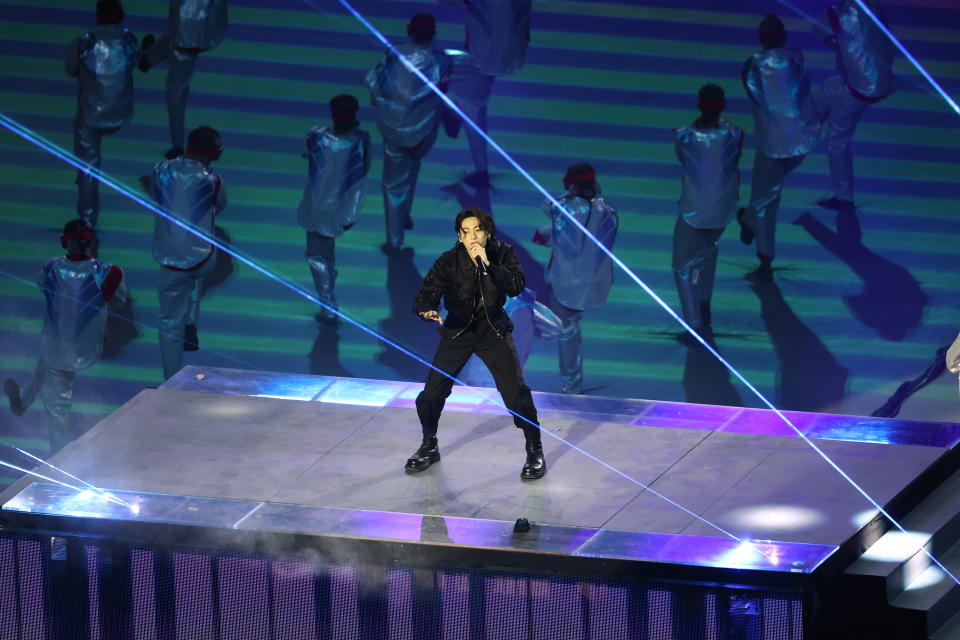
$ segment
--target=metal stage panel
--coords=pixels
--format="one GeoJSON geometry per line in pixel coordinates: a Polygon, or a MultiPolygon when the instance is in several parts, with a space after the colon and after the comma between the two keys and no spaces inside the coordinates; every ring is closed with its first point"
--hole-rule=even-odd
{"type": "MultiPolygon", "coordinates": [[[[413,404],[419,384],[187,368],[161,388],[145,390],[54,457],[50,462],[112,495],[23,478],[1,496],[3,532],[12,548],[40,544],[48,576],[89,582],[89,570],[116,577],[114,588],[126,594],[134,582],[151,579],[158,594],[163,577],[176,594],[171,605],[158,595],[156,619],[171,630],[186,601],[220,610],[224,602],[207,602],[211,587],[252,571],[268,582],[292,562],[309,578],[313,629],[331,616],[357,616],[357,628],[341,637],[421,637],[420,631],[366,635],[364,624],[393,630],[389,618],[429,601],[426,619],[455,615],[441,604],[461,592],[468,614],[448,629],[485,629],[472,637],[513,637],[492,632],[504,616],[488,615],[505,589],[525,593],[526,615],[575,616],[587,632],[546,637],[648,637],[635,630],[659,628],[652,620],[685,621],[683,611],[695,611],[698,633],[662,637],[720,637],[761,623],[772,632],[741,637],[806,638],[816,581],[874,517],[865,501],[797,436],[788,434],[773,412],[703,405],[535,394],[544,429],[566,441],[544,436],[549,472],[537,482],[520,480],[524,441],[489,389],[455,389],[440,424],[441,461],[422,474],[406,475],[402,464],[419,442],[419,426],[413,404]],[[577,614],[555,610],[556,601],[531,595],[559,590],[579,593],[563,607],[588,607],[577,614]],[[583,617],[608,596],[623,618],[618,622],[583,617]],[[534,523],[529,532],[514,532],[513,522],[523,516],[534,523]],[[134,575],[138,562],[150,564],[153,578],[134,575]],[[565,443],[572,444],[611,465],[602,466],[565,443]],[[687,508],[687,512],[654,495],[645,485],[687,508]],[[383,602],[399,597],[404,604],[396,612],[383,602]],[[480,607],[487,617],[480,621],[470,607],[480,607]],[[606,624],[617,631],[595,636],[606,624]]],[[[898,500],[957,443],[960,426],[792,413],[790,417],[882,505],[898,500]]],[[[340,637],[326,628],[302,637],[340,637]]],[[[81,615],[68,606],[61,618],[81,615]]],[[[101,615],[118,615],[112,603],[101,615]]]]}

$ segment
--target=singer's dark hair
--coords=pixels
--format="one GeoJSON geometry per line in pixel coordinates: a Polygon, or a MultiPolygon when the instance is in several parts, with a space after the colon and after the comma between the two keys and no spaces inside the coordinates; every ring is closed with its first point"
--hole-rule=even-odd
{"type": "Polygon", "coordinates": [[[481,209],[473,207],[469,207],[459,212],[456,218],[454,228],[459,235],[462,223],[466,218],[475,217],[478,219],[479,225],[492,239],[495,235],[496,228],[492,216],[487,212],[481,209]]]}

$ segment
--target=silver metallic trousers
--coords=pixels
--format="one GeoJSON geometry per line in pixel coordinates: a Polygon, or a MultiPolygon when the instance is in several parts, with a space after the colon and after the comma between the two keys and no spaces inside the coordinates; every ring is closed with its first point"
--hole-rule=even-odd
{"type": "MultiPolygon", "coordinates": [[[[338,308],[334,293],[334,287],[337,274],[335,267],[335,239],[313,231],[307,231],[305,257],[310,268],[318,299],[335,309],[338,308]]],[[[332,320],[336,315],[321,307],[318,310],[318,316],[332,320]]]]}
{"type": "MultiPolygon", "coordinates": [[[[102,128],[87,125],[78,111],[73,121],[74,131],[74,154],[80,160],[87,163],[93,168],[100,169],[101,165],[101,140],[104,135],[110,135],[118,131],[120,127],[102,128]]],[[[100,209],[99,194],[99,181],[91,174],[82,170],[78,170],[76,182],[78,186],[77,214],[95,228],[100,209]]]]}
{"type": "Polygon", "coordinates": [[[70,370],[54,369],[42,357],[38,362],[31,381],[21,394],[21,403],[24,409],[32,405],[38,396],[43,403],[49,429],[50,453],[58,451],[71,441],[69,426],[73,388],[76,372],[70,370]]]}
{"type": "Polygon", "coordinates": [[[160,36],[144,54],[151,67],[168,60],[168,70],[166,82],[166,95],[171,142],[172,147],[185,147],[185,114],[190,82],[199,52],[194,50],[186,50],[172,46],[169,33],[160,36]]]}
{"type": "Polygon", "coordinates": [[[549,307],[562,322],[562,329],[558,336],[558,356],[561,379],[561,393],[581,394],[583,386],[583,370],[582,347],[581,322],[582,311],[566,307],[558,300],[552,287],[549,289],[549,307]]]}
{"type": "Polygon", "coordinates": [[[757,150],[755,154],[751,183],[751,198],[743,220],[755,233],[756,254],[765,256],[772,260],[775,256],[776,219],[780,203],[783,184],[787,175],[801,164],[806,155],[802,155],[786,158],[772,158],[757,150]]]}
{"type": "MultiPolygon", "coordinates": [[[[482,131],[487,132],[487,109],[496,76],[490,76],[477,73],[460,76],[455,75],[449,80],[447,93],[468,118],[478,125],[482,131]]],[[[488,157],[487,144],[483,137],[465,122],[463,126],[467,137],[475,172],[488,172],[488,157]]]]}
{"type": "Polygon", "coordinates": [[[856,128],[865,109],[871,104],[854,96],[840,75],[829,79],[814,89],[813,97],[819,119],[825,123],[824,136],[826,144],[832,187],[835,195],[838,199],[850,202],[854,200],[853,154],[851,144],[856,128]]]}
{"type": "Polygon", "coordinates": [[[159,309],[159,342],[164,380],[169,379],[182,367],[183,359],[185,328],[187,324],[198,325],[200,299],[203,292],[203,279],[211,273],[216,263],[216,255],[214,252],[200,268],[193,271],[178,271],[161,266],[158,281],[159,309]]]}
{"type": "Polygon", "coordinates": [[[382,182],[382,189],[385,209],[386,239],[387,246],[398,248],[403,244],[404,230],[413,228],[411,213],[416,184],[422,161],[437,140],[438,126],[433,129],[416,147],[400,147],[384,138],[384,162],[382,182]]]}
{"type": "Polygon", "coordinates": [[[725,228],[695,228],[678,215],[674,228],[673,241],[672,267],[680,301],[683,319],[693,328],[698,329],[707,324],[708,320],[703,317],[703,306],[711,301],[718,257],[718,242],[725,228]]]}

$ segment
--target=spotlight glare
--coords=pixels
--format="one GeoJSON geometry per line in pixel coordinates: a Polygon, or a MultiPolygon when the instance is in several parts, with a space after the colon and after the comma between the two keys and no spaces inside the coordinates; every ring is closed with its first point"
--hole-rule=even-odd
{"type": "Polygon", "coordinates": [[[888,531],[861,556],[868,560],[883,562],[903,562],[922,550],[931,537],[929,533],[914,531],[901,532],[897,531],[888,531]]]}
{"type": "Polygon", "coordinates": [[[825,518],[822,512],[811,508],[777,504],[766,504],[764,505],[754,505],[733,510],[727,514],[727,519],[736,522],[742,527],[751,529],[758,534],[770,531],[793,530],[807,529],[823,522],[825,518]]]}

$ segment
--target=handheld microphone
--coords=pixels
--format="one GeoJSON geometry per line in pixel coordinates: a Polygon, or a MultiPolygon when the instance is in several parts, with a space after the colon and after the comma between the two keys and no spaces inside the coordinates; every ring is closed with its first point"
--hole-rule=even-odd
{"type": "Polygon", "coordinates": [[[476,256],[475,259],[477,263],[478,267],[483,275],[488,275],[487,269],[480,256],[476,256]]]}

